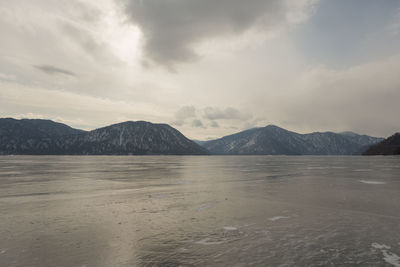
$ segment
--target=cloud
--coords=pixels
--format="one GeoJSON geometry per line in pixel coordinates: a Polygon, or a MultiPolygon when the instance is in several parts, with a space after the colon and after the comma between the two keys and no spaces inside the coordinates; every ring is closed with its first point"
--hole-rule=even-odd
{"type": "Polygon", "coordinates": [[[194,106],[182,106],[175,114],[175,118],[178,120],[184,120],[188,118],[192,118],[196,116],[196,110],[194,106]]]}
{"type": "Polygon", "coordinates": [[[241,113],[240,111],[234,108],[230,107],[224,109],[213,107],[208,107],[204,109],[204,113],[203,117],[209,120],[216,120],[220,119],[231,120],[245,120],[251,118],[251,116],[246,114],[241,113]]]}
{"type": "MultiPolygon", "coordinates": [[[[314,129],[342,131],[347,130],[379,136],[387,136],[399,130],[398,117],[400,113],[400,106],[397,101],[400,97],[400,81],[397,70],[400,69],[400,54],[389,58],[356,66],[346,69],[337,71],[322,67],[318,67],[305,72],[303,76],[303,81],[299,80],[297,90],[293,90],[293,95],[286,99],[285,110],[278,115],[287,126],[294,128],[308,130],[314,129]]],[[[283,104],[283,100],[277,102],[283,104]]]]}
{"type": "Polygon", "coordinates": [[[0,72],[0,82],[1,80],[6,81],[14,81],[16,80],[16,76],[14,75],[7,74],[3,73],[0,72]]]}
{"type": "Polygon", "coordinates": [[[206,128],[202,122],[201,120],[197,119],[196,119],[192,121],[192,126],[198,128],[206,128]]]}
{"type": "Polygon", "coordinates": [[[195,46],[206,39],[241,34],[248,30],[257,26],[264,31],[287,24],[294,24],[305,19],[309,8],[314,1],[310,0],[291,1],[287,0],[200,0],[124,0],[124,9],[132,23],[139,26],[143,34],[144,40],[144,50],[147,57],[150,61],[171,67],[177,63],[191,61],[197,58],[195,46]]]}
{"type": "Polygon", "coordinates": [[[176,126],[181,126],[187,123],[187,119],[194,118],[196,117],[196,108],[193,106],[184,106],[179,109],[179,110],[175,112],[174,116],[175,120],[172,122],[170,123],[176,126]]]}
{"type": "Polygon", "coordinates": [[[4,117],[20,117],[26,115],[37,114],[31,117],[39,117],[72,123],[71,126],[91,129],[113,123],[130,120],[146,120],[154,122],[166,122],[165,114],[160,113],[157,115],[154,114],[155,107],[143,104],[137,104],[133,105],[128,102],[109,99],[102,97],[90,96],[64,91],[60,91],[25,85],[14,82],[4,81],[0,81],[0,113],[4,117]]]}
{"type": "Polygon", "coordinates": [[[171,124],[186,132],[191,132],[198,136],[202,136],[204,132],[216,134],[217,133],[224,133],[216,135],[216,137],[232,132],[231,124],[234,124],[239,127],[234,129],[245,129],[244,126],[249,124],[252,119],[252,115],[241,112],[237,109],[232,107],[223,108],[215,107],[206,107],[206,108],[191,106],[183,106],[176,111],[174,115],[174,119],[171,124]],[[203,129],[199,132],[199,128],[203,129]]]}
{"type": "Polygon", "coordinates": [[[296,131],[332,130],[336,131],[349,130],[377,135],[388,135],[399,130],[398,125],[400,82],[398,72],[400,61],[398,43],[400,39],[398,8],[400,3],[389,1],[383,5],[367,0],[380,8],[368,8],[369,4],[355,5],[351,0],[345,17],[341,15],[345,1],[323,1],[313,10],[313,0],[104,0],[97,1],[67,0],[7,1],[0,5],[0,30],[2,37],[0,44],[0,113],[9,116],[31,114],[53,119],[57,118],[90,128],[125,120],[149,120],[155,122],[174,122],[178,129],[191,138],[218,137],[246,128],[274,124],[296,131]],[[173,74],[162,68],[143,68],[141,60],[167,67],[179,67],[179,75],[173,74]],[[332,64],[318,55],[318,51],[341,61],[345,60],[346,64],[332,64]],[[349,38],[337,38],[332,42],[328,42],[325,35],[342,37],[338,32],[349,38]],[[359,58],[349,57],[353,48],[357,48],[359,58]],[[380,11],[382,5],[389,6],[391,13],[380,11]],[[353,13],[368,20],[354,19],[353,13]],[[119,9],[121,1],[126,4],[123,9],[119,9]],[[200,58],[193,64],[182,64],[200,58]],[[328,5],[328,13],[321,11],[328,5]],[[333,18],[344,18],[339,22],[333,18]]]}
{"type": "Polygon", "coordinates": [[[61,32],[64,37],[69,40],[73,46],[77,46],[82,49],[85,54],[91,56],[92,59],[99,61],[110,63],[115,63],[118,61],[113,56],[111,52],[110,47],[98,36],[89,29],[91,28],[81,26],[67,20],[58,20],[56,25],[57,29],[61,32]]]}
{"type": "Polygon", "coordinates": [[[210,126],[214,128],[219,128],[220,127],[218,123],[216,121],[212,121],[210,126]]]}
{"type": "Polygon", "coordinates": [[[396,14],[387,28],[388,32],[393,35],[400,35],[400,8],[398,8],[396,12],[396,14]]]}
{"type": "Polygon", "coordinates": [[[76,74],[70,71],[63,69],[50,65],[34,65],[33,67],[45,73],[50,75],[54,75],[61,74],[71,76],[76,76],[76,74]]]}

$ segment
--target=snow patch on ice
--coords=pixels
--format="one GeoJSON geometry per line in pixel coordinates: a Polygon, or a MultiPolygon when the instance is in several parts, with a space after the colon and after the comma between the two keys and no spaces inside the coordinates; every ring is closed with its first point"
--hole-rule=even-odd
{"type": "Polygon", "coordinates": [[[382,252],[384,256],[384,260],[388,263],[394,265],[392,266],[400,267],[400,257],[397,255],[393,253],[389,252],[385,250],[382,250],[382,252]]]}
{"type": "Polygon", "coordinates": [[[371,246],[376,249],[378,249],[382,252],[383,256],[383,260],[392,265],[398,267],[400,267],[400,257],[394,253],[393,253],[387,250],[391,249],[391,247],[387,245],[384,244],[372,243],[371,246]]]}
{"type": "Polygon", "coordinates": [[[374,243],[373,243],[370,245],[374,248],[379,249],[391,249],[391,247],[384,244],[374,243]]]}
{"type": "Polygon", "coordinates": [[[210,238],[205,238],[201,240],[200,240],[194,243],[197,243],[195,244],[206,245],[214,245],[226,243],[223,241],[210,241],[210,238]]]}
{"type": "Polygon", "coordinates": [[[233,231],[237,230],[237,228],[232,226],[225,226],[222,228],[226,231],[233,231]]]}
{"type": "Polygon", "coordinates": [[[381,181],[365,180],[360,180],[361,183],[369,184],[374,185],[379,185],[386,184],[386,183],[381,181]]]}
{"type": "Polygon", "coordinates": [[[271,221],[275,221],[283,219],[287,219],[291,217],[285,216],[275,216],[268,219],[271,221]]]}

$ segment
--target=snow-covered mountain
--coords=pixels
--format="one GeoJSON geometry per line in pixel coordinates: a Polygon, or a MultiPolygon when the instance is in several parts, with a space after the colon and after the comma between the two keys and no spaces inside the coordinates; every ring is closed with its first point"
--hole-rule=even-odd
{"type": "Polygon", "coordinates": [[[116,124],[88,132],[82,135],[71,136],[66,139],[61,138],[56,141],[56,146],[62,150],[69,154],[92,154],[94,155],[101,154],[105,155],[110,154],[136,154],[141,155],[146,154],[201,155],[208,154],[208,151],[194,142],[188,139],[181,133],[177,130],[166,124],[154,124],[149,122],[141,121],[134,122],[129,121],[122,123],[116,124]]]}
{"type": "MultiPolygon", "coordinates": [[[[365,147],[367,147],[373,144],[377,143],[377,138],[366,135],[362,135],[352,132],[348,132],[350,131],[346,132],[338,133],[344,136],[349,140],[365,147]]],[[[385,138],[379,138],[378,137],[379,141],[381,141],[385,138]]]]}
{"type": "Polygon", "coordinates": [[[370,145],[377,143],[383,139],[352,133],[315,132],[308,134],[300,134],[283,129],[273,125],[269,125],[261,128],[256,128],[244,131],[218,139],[205,142],[203,146],[209,150],[212,154],[257,155],[359,155],[370,145]]]}
{"type": "Polygon", "coordinates": [[[64,124],[54,122],[49,120],[27,119],[18,120],[8,118],[0,120],[0,154],[79,155],[125,155],[129,154],[144,155],[150,154],[183,155],[223,154],[246,155],[359,155],[369,147],[384,139],[348,132],[341,133],[325,132],[318,132],[307,134],[298,134],[273,125],[248,130],[214,140],[196,143],[188,139],[177,130],[166,124],[155,124],[143,121],[134,122],[130,121],[112,125],[87,132],[72,128],[64,124]]]}
{"type": "Polygon", "coordinates": [[[79,155],[118,155],[135,154],[139,155],[148,154],[198,155],[208,154],[208,151],[187,138],[177,130],[166,124],[155,124],[148,122],[140,121],[134,122],[130,121],[113,125],[87,132],[71,128],[65,125],[49,121],[38,121],[34,123],[30,120],[0,119],[0,154],[44,154],[79,155]],[[42,125],[46,123],[46,128],[42,125]]]}

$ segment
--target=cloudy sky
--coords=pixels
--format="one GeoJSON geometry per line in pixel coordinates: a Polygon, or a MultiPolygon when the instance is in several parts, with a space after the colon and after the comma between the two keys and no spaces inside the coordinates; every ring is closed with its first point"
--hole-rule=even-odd
{"type": "Polygon", "coordinates": [[[252,127],[274,124],[297,132],[326,131],[351,131],[385,137],[400,130],[400,0],[394,0],[116,0],[0,0],[0,117],[31,118],[44,118],[66,123],[77,128],[90,129],[128,120],[144,120],[171,124],[190,138],[207,139],[218,137],[252,127]]]}

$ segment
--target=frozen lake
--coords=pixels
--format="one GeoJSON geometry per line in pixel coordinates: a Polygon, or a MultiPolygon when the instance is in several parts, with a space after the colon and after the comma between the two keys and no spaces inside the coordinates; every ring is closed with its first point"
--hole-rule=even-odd
{"type": "Polygon", "coordinates": [[[94,266],[325,266],[400,266],[400,157],[389,157],[223,156],[1,156],[0,161],[0,266],[94,266]]]}

